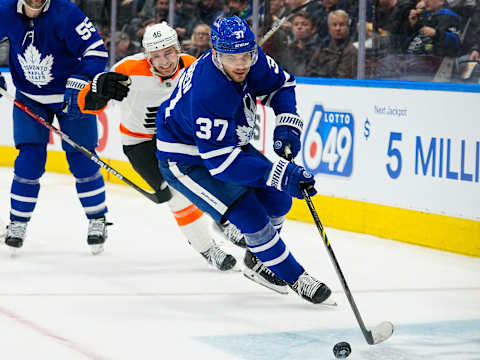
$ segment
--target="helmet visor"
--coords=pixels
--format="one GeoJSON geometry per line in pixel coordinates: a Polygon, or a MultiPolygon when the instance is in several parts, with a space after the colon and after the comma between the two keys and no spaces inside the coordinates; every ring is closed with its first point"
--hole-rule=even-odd
{"type": "Polygon", "coordinates": [[[258,56],[258,51],[255,49],[250,51],[241,53],[229,54],[231,53],[219,53],[222,63],[227,66],[233,66],[250,67],[255,63],[258,56]]]}

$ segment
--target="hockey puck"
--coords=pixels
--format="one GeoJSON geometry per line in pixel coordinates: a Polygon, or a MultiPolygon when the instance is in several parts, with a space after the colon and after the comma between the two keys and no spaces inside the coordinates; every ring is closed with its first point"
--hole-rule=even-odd
{"type": "Polygon", "coordinates": [[[336,358],[342,359],[346,358],[350,355],[351,351],[351,347],[349,343],[345,342],[338,342],[333,348],[333,352],[336,358]]]}

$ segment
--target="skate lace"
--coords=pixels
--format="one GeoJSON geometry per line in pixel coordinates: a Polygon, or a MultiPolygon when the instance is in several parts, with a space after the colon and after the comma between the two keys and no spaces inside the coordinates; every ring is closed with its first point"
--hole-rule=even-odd
{"type": "Polygon", "coordinates": [[[227,254],[217,246],[213,245],[209,250],[208,253],[208,257],[211,263],[218,264],[216,265],[221,265],[225,259],[227,255],[227,254]]]}
{"type": "Polygon", "coordinates": [[[231,240],[232,242],[237,243],[241,241],[243,237],[243,235],[239,229],[234,225],[232,223],[228,223],[223,229],[225,236],[231,240]]]}
{"type": "Polygon", "coordinates": [[[26,222],[12,221],[8,227],[7,237],[17,238],[24,239],[26,231],[27,224],[26,222]]]}
{"type": "Polygon", "coordinates": [[[300,276],[300,277],[297,281],[297,290],[298,294],[308,296],[306,297],[312,298],[321,285],[321,282],[318,281],[309,275],[305,274],[300,276]]]}
{"type": "Polygon", "coordinates": [[[105,229],[106,225],[105,219],[101,218],[97,218],[99,219],[90,219],[88,230],[88,236],[103,236],[105,229]]]}

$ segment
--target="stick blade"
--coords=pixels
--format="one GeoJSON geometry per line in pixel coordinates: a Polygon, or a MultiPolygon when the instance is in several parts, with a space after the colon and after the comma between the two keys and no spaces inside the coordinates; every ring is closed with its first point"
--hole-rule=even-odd
{"type": "Polygon", "coordinates": [[[388,339],[392,336],[394,329],[394,327],[392,323],[387,321],[384,321],[378,325],[371,331],[373,340],[373,344],[372,345],[380,343],[388,339]]]}

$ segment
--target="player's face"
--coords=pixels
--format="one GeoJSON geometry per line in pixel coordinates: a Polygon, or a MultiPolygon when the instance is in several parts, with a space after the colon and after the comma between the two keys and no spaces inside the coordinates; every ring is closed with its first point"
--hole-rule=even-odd
{"type": "Polygon", "coordinates": [[[161,76],[166,77],[172,75],[176,71],[178,63],[178,52],[174,45],[164,49],[153,51],[148,54],[149,61],[154,68],[161,76]]]}
{"type": "Polygon", "coordinates": [[[245,79],[253,63],[253,52],[252,51],[248,52],[235,54],[227,54],[221,53],[221,59],[224,70],[231,79],[236,82],[243,82],[245,79]]]}
{"type": "Polygon", "coordinates": [[[41,9],[46,1],[47,0],[24,0],[25,3],[33,9],[41,9]]]}

